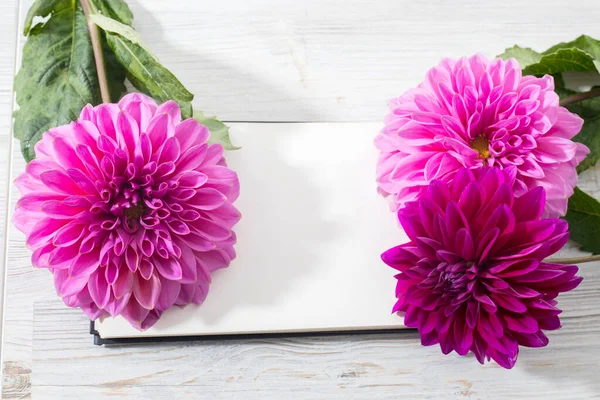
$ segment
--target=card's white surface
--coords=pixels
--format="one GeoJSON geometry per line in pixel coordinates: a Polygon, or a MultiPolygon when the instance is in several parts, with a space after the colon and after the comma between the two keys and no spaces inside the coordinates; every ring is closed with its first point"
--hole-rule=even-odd
{"type": "Polygon", "coordinates": [[[241,196],[235,204],[244,215],[235,230],[238,236],[237,257],[228,268],[215,272],[208,296],[203,305],[171,308],[150,330],[140,332],[131,327],[122,317],[96,322],[96,328],[102,338],[324,331],[397,328],[402,327],[402,318],[390,313],[394,303],[395,271],[380,261],[380,253],[407,240],[386,200],[377,195],[375,179],[377,152],[373,144],[374,137],[380,128],[380,123],[292,123],[288,124],[238,123],[231,125],[232,141],[243,149],[226,153],[229,166],[238,172],[241,184],[241,196]]]}

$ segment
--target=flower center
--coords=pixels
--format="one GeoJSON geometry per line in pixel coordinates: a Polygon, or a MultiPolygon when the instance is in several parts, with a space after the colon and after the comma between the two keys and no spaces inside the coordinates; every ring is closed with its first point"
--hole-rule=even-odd
{"type": "Polygon", "coordinates": [[[134,205],[129,208],[124,209],[124,214],[127,218],[132,219],[139,219],[142,215],[144,210],[144,206],[140,203],[135,205],[134,205]]]}
{"type": "Polygon", "coordinates": [[[489,148],[489,143],[488,139],[484,136],[480,135],[473,139],[470,144],[470,147],[478,152],[479,156],[479,158],[483,159],[487,159],[490,155],[489,148]]]}

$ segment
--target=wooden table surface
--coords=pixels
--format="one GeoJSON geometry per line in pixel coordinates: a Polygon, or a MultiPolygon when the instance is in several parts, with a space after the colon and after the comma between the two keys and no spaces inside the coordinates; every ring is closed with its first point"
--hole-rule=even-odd
{"type": "MultiPolygon", "coordinates": [[[[87,320],[80,311],[66,308],[56,297],[49,272],[32,269],[22,234],[4,220],[6,209],[12,210],[18,194],[10,182],[25,168],[16,143],[11,144],[12,78],[23,39],[20,28],[31,0],[1,0],[0,5],[0,236],[0,260],[7,259],[2,334],[3,399],[63,399],[104,398],[172,399],[177,398],[368,398],[579,399],[600,398],[600,262],[581,266],[584,281],[578,289],[560,297],[563,329],[549,334],[550,345],[543,349],[522,349],[517,366],[509,372],[492,363],[480,366],[473,357],[443,356],[438,348],[422,348],[416,333],[344,336],[323,338],[240,340],[114,347],[93,347],[87,320]]],[[[491,57],[516,43],[542,50],[557,42],[570,40],[583,33],[600,38],[600,4],[595,0],[503,0],[416,1],[402,0],[178,0],[130,0],[136,27],[157,56],[197,95],[193,106],[229,121],[278,121],[284,134],[286,121],[380,121],[386,111],[385,101],[416,84],[442,56],[459,56],[479,52],[491,57]]],[[[581,186],[600,197],[600,169],[596,168],[583,176],[581,186]]],[[[563,253],[575,254],[573,247],[563,253]]]]}

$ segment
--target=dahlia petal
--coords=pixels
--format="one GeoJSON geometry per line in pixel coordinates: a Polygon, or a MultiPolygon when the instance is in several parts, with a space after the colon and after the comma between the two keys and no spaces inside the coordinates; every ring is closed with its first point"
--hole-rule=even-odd
{"type": "Polygon", "coordinates": [[[181,288],[179,295],[176,301],[175,300],[175,305],[184,305],[188,304],[193,303],[195,295],[196,290],[196,286],[194,285],[182,285],[181,288]]]}
{"type": "Polygon", "coordinates": [[[69,223],[58,230],[54,235],[52,242],[55,246],[60,247],[64,247],[73,245],[81,239],[85,232],[85,225],[78,223],[74,221],[69,223]]]}
{"type": "Polygon", "coordinates": [[[547,318],[539,318],[538,316],[539,327],[540,329],[549,330],[555,330],[560,328],[561,326],[558,316],[551,316],[547,318]]]}
{"type": "Polygon", "coordinates": [[[461,229],[469,229],[469,224],[465,216],[457,204],[451,201],[446,205],[446,214],[445,219],[446,227],[446,231],[451,234],[454,232],[457,232],[461,229]]]}
{"type": "Polygon", "coordinates": [[[434,330],[436,325],[436,321],[438,317],[436,312],[428,312],[424,314],[426,316],[423,322],[421,322],[419,327],[419,331],[422,336],[431,332],[434,330]]]}
{"type": "Polygon", "coordinates": [[[161,289],[159,297],[157,303],[157,308],[164,310],[168,309],[174,304],[178,297],[182,286],[179,282],[171,281],[173,280],[165,279],[161,278],[161,289]]]}
{"type": "Polygon", "coordinates": [[[133,285],[133,273],[128,269],[123,269],[119,271],[117,279],[113,285],[112,283],[112,291],[116,299],[120,299],[122,298],[132,291],[133,285]]]}
{"type": "Polygon", "coordinates": [[[518,348],[513,352],[509,353],[509,354],[492,349],[489,350],[489,356],[501,366],[506,369],[512,369],[516,362],[518,354],[518,348]]]}
{"type": "Polygon", "coordinates": [[[538,323],[536,319],[526,314],[519,315],[507,315],[503,317],[508,327],[511,331],[526,334],[532,334],[538,332],[538,323]]]}
{"type": "Polygon", "coordinates": [[[561,137],[564,137],[569,139],[579,133],[583,125],[583,119],[576,114],[569,112],[565,107],[558,107],[557,120],[556,120],[552,130],[548,133],[561,137]]]}
{"type": "Polygon", "coordinates": [[[527,274],[520,277],[519,281],[523,283],[540,282],[548,281],[548,280],[556,278],[564,274],[565,272],[557,269],[537,268],[537,269],[527,274]]]}
{"type": "Polygon", "coordinates": [[[476,326],[479,319],[480,306],[478,302],[472,301],[468,303],[466,317],[466,322],[467,326],[471,329],[475,329],[476,326]]]}
{"type": "Polygon", "coordinates": [[[473,298],[479,302],[483,306],[488,306],[484,308],[493,312],[495,312],[497,308],[497,306],[496,305],[489,296],[481,291],[475,290],[473,293],[473,298]]]}
{"type": "Polygon", "coordinates": [[[421,344],[424,346],[430,346],[435,345],[439,343],[439,337],[437,333],[435,332],[428,332],[430,333],[425,333],[421,335],[421,344]]]}
{"type": "Polygon", "coordinates": [[[453,335],[453,331],[452,329],[448,329],[440,333],[439,338],[440,342],[440,346],[442,353],[446,355],[453,351],[454,350],[453,335]]]}
{"type": "MultiPolygon", "coordinates": [[[[66,197],[64,195],[52,193],[31,193],[23,196],[19,199],[17,203],[17,207],[30,211],[39,211],[47,203],[54,201],[60,204],[60,201],[66,197]]],[[[76,211],[79,212],[79,210],[76,211]]]]}
{"type": "Polygon", "coordinates": [[[455,350],[458,354],[462,356],[466,355],[469,351],[473,344],[473,330],[461,321],[461,323],[454,323],[454,330],[455,350]]]}
{"type": "Polygon", "coordinates": [[[55,250],[55,246],[50,243],[38,248],[33,252],[31,260],[34,267],[41,268],[54,268],[49,265],[48,261],[50,253],[55,250]]]}
{"type": "Polygon", "coordinates": [[[504,278],[515,277],[526,274],[538,268],[540,264],[539,260],[533,259],[515,259],[503,261],[496,263],[493,267],[489,268],[489,272],[499,277],[504,278]]]}
{"type": "Polygon", "coordinates": [[[165,142],[162,147],[158,159],[158,164],[176,161],[180,155],[180,147],[178,139],[174,137],[169,137],[165,142]]]}
{"type": "Polygon", "coordinates": [[[143,279],[148,280],[153,276],[154,268],[152,263],[148,260],[144,258],[140,261],[138,269],[140,274],[141,275],[143,279]]]}
{"type": "Polygon", "coordinates": [[[174,100],[169,100],[157,107],[156,114],[168,113],[171,118],[176,125],[181,121],[181,112],[179,106],[174,100]]]}
{"type": "Polygon", "coordinates": [[[78,278],[89,277],[92,273],[98,269],[99,265],[99,256],[95,253],[92,252],[88,253],[79,254],[75,259],[69,268],[68,272],[70,277],[78,278]]]}
{"type": "Polygon", "coordinates": [[[197,233],[206,238],[210,240],[216,240],[214,241],[224,240],[228,239],[231,235],[231,231],[225,228],[216,222],[205,218],[200,218],[195,221],[193,227],[197,229],[197,233]]]}
{"type": "Polygon", "coordinates": [[[91,303],[92,304],[82,305],[80,306],[82,310],[90,319],[91,320],[95,320],[106,314],[107,313],[103,310],[97,307],[95,304],[91,303]]]}
{"type": "Polygon", "coordinates": [[[119,107],[113,104],[108,104],[104,103],[99,105],[96,109],[96,124],[102,136],[108,137],[116,141],[116,134],[115,123],[120,112],[119,107]]]}
{"type": "Polygon", "coordinates": [[[44,172],[40,175],[40,179],[44,184],[47,187],[52,190],[56,191],[60,193],[71,194],[86,194],[76,184],[69,175],[59,170],[52,170],[44,172]]]}
{"type": "Polygon", "coordinates": [[[175,137],[179,140],[181,149],[184,151],[193,146],[200,145],[207,142],[210,135],[209,130],[205,126],[200,124],[195,119],[187,119],[176,126],[175,137]]]}
{"type": "Polygon", "coordinates": [[[186,284],[193,284],[197,282],[198,276],[196,265],[196,258],[194,253],[191,249],[184,245],[180,246],[182,253],[180,258],[181,262],[182,272],[182,276],[181,283],[186,284]]]}
{"type": "Polygon", "coordinates": [[[455,249],[456,253],[460,255],[465,260],[474,260],[476,254],[475,250],[475,246],[472,238],[467,229],[463,228],[458,231],[456,235],[456,242],[455,249]]]}
{"type": "Polygon", "coordinates": [[[161,147],[167,138],[174,136],[174,125],[172,119],[168,113],[164,113],[158,114],[150,121],[148,128],[146,132],[151,143],[153,149],[157,149],[161,147]]]}
{"type": "Polygon", "coordinates": [[[58,268],[62,269],[64,268],[68,268],[74,258],[78,256],[79,252],[76,246],[71,246],[67,247],[58,247],[53,250],[49,255],[48,262],[53,268],[58,268]]]}
{"type": "Polygon", "coordinates": [[[458,201],[458,205],[463,214],[467,219],[471,219],[474,213],[482,207],[483,201],[483,197],[479,185],[471,182],[464,188],[462,192],[458,201]]]}
{"type": "Polygon", "coordinates": [[[70,276],[67,270],[63,269],[64,270],[56,270],[53,272],[54,278],[54,282],[57,292],[60,297],[67,297],[76,295],[84,289],[88,282],[88,276],[80,277],[76,277],[70,276]]]}
{"type": "Polygon", "coordinates": [[[113,263],[111,263],[106,266],[105,271],[105,278],[107,282],[109,285],[113,285],[116,281],[118,279],[119,271],[119,267],[113,263]]]}
{"type": "Polygon", "coordinates": [[[161,290],[161,282],[157,275],[151,275],[150,279],[146,280],[142,278],[137,274],[134,275],[133,289],[133,293],[136,299],[141,306],[149,310],[154,309],[158,300],[161,290]]]}
{"type": "Polygon", "coordinates": [[[121,143],[121,147],[128,149],[130,157],[132,156],[136,147],[136,142],[138,141],[140,132],[138,123],[129,113],[121,111],[118,115],[116,127],[117,141],[121,143]]]}
{"type": "Polygon", "coordinates": [[[105,179],[100,169],[98,159],[93,153],[89,146],[82,145],[78,145],[76,148],[77,155],[82,161],[85,165],[87,171],[95,180],[105,179]]]}
{"type": "Polygon", "coordinates": [[[90,195],[94,195],[98,193],[97,189],[90,179],[79,169],[70,168],[66,171],[68,175],[73,181],[85,194],[90,195]]]}
{"type": "Polygon", "coordinates": [[[129,302],[129,301],[131,297],[131,293],[126,293],[125,296],[124,296],[120,298],[116,298],[107,305],[106,310],[111,316],[115,317],[118,315],[120,315],[129,302]]]}
{"type": "Polygon", "coordinates": [[[528,177],[537,179],[541,179],[545,177],[544,171],[541,167],[536,160],[535,161],[532,156],[523,158],[523,164],[518,167],[520,175],[528,177]]]}
{"type": "Polygon", "coordinates": [[[476,258],[478,261],[480,263],[487,258],[490,251],[494,245],[499,236],[500,232],[500,228],[492,228],[484,235],[479,239],[476,251],[476,258]]]}
{"type": "Polygon", "coordinates": [[[70,144],[64,137],[57,137],[53,139],[53,144],[56,156],[56,161],[65,169],[84,169],[84,166],[77,155],[75,150],[70,144]]]}
{"type": "Polygon", "coordinates": [[[157,309],[155,309],[150,311],[146,317],[142,322],[140,325],[140,330],[144,330],[148,329],[154,325],[162,315],[162,311],[157,309]]]}
{"type": "Polygon", "coordinates": [[[189,148],[184,152],[182,154],[179,159],[176,171],[195,170],[207,161],[206,157],[208,153],[208,147],[205,143],[201,145],[196,145],[189,148]]]}
{"type": "Polygon", "coordinates": [[[165,260],[155,256],[154,261],[154,265],[158,271],[161,275],[163,277],[169,280],[176,281],[182,279],[183,273],[181,265],[178,261],[172,258],[169,258],[165,260]]]}
{"type": "Polygon", "coordinates": [[[529,347],[533,348],[544,347],[549,343],[548,339],[540,329],[536,332],[531,334],[525,334],[513,333],[513,335],[521,346],[529,347]]]}
{"type": "Polygon", "coordinates": [[[412,305],[409,305],[408,309],[406,311],[404,318],[404,324],[408,327],[412,328],[416,328],[418,325],[418,320],[419,310],[416,306],[412,305]]]}
{"type": "MultiPolygon", "coordinates": [[[[214,250],[197,254],[198,259],[198,263],[207,271],[212,272],[219,269],[226,268],[234,257],[229,255],[223,250],[214,250]]],[[[198,275],[201,275],[200,270],[198,275]]],[[[205,274],[209,276],[209,274],[205,274]]]]}
{"type": "Polygon", "coordinates": [[[145,320],[148,315],[150,311],[140,305],[137,301],[130,297],[130,300],[122,311],[121,315],[127,320],[135,327],[141,330],[143,321],[145,320]]]}
{"type": "Polygon", "coordinates": [[[527,308],[521,301],[514,297],[506,295],[500,295],[495,293],[491,293],[491,297],[496,305],[510,311],[517,313],[522,313],[528,310],[527,308]]]}
{"type": "Polygon", "coordinates": [[[516,220],[523,221],[530,221],[539,219],[542,215],[546,201],[546,194],[543,188],[539,186],[519,197],[514,200],[514,205],[513,209],[515,213],[516,220]]]}
{"type": "Polygon", "coordinates": [[[110,299],[111,292],[111,288],[105,279],[104,274],[97,270],[91,275],[89,280],[88,285],[89,292],[94,302],[100,309],[104,309],[108,303],[110,299]]]}
{"type": "Polygon", "coordinates": [[[190,229],[188,225],[182,221],[178,219],[174,218],[170,218],[165,221],[171,232],[175,234],[175,235],[182,236],[186,235],[190,233],[190,229]]]}
{"type": "MultiPolygon", "coordinates": [[[[207,174],[202,172],[194,171],[187,171],[182,173],[178,179],[179,187],[196,189],[204,185],[209,179],[207,174]]],[[[227,167],[222,167],[226,170],[230,170],[227,167]]]]}

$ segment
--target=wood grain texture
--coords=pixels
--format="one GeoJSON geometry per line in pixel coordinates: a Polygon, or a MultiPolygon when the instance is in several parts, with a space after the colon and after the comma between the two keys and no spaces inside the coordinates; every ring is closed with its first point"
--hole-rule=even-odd
{"type": "Polygon", "coordinates": [[[528,1],[438,0],[422,1],[400,0],[224,0],[205,0],[201,5],[194,0],[179,0],[177,8],[172,2],[159,0],[129,0],[135,16],[134,25],[155,53],[196,94],[195,107],[230,121],[319,121],[380,120],[385,112],[387,100],[422,81],[426,71],[444,56],[458,57],[480,52],[491,58],[516,43],[542,51],[556,43],[573,39],[583,33],[600,37],[597,17],[600,6],[593,0],[532,0],[528,1]]]}
{"type": "MultiPolygon", "coordinates": [[[[267,340],[248,340],[106,348],[92,346],[86,318],[78,311],[65,308],[56,298],[48,272],[32,269],[22,233],[9,226],[7,300],[4,308],[3,379],[2,398],[68,399],[95,398],[312,398],[502,398],[579,399],[600,397],[597,375],[600,352],[600,262],[582,266],[583,283],[576,291],[561,296],[561,307],[565,310],[562,330],[550,333],[550,346],[542,350],[523,349],[516,369],[507,372],[492,364],[479,366],[472,357],[443,356],[437,348],[422,348],[415,334],[267,340]]],[[[162,0],[130,0],[139,32],[152,49],[196,95],[195,107],[232,121],[381,121],[387,100],[419,82],[427,70],[443,56],[458,56],[479,51],[491,57],[516,43],[541,50],[557,42],[569,40],[582,33],[598,37],[600,5],[594,0],[551,0],[487,2],[476,0],[443,1],[293,0],[204,1],[180,0],[176,3],[162,0]]],[[[18,18],[16,12],[17,0],[0,1],[0,193],[4,193],[6,166],[2,166],[9,135],[16,19],[22,22],[32,0],[23,0],[18,18]]],[[[600,198],[600,168],[584,174],[582,186],[600,198]]],[[[12,179],[24,169],[24,162],[15,146],[12,179]]],[[[13,189],[8,207],[13,208],[19,194],[13,189]]],[[[0,216],[7,201],[0,197],[0,216]]],[[[574,249],[566,249],[564,255],[576,254],[574,249]]]]}
{"type": "Polygon", "coordinates": [[[266,339],[193,342],[187,343],[105,347],[92,346],[86,318],[77,311],[65,308],[60,301],[35,303],[34,316],[32,393],[46,393],[46,388],[58,398],[67,393],[113,396],[120,399],[129,396],[145,396],[164,399],[189,393],[201,394],[200,398],[235,397],[243,394],[244,398],[400,398],[466,398],[586,399],[600,394],[600,384],[597,380],[597,356],[600,352],[600,315],[595,307],[600,294],[600,268],[591,264],[582,267],[582,274],[586,278],[578,290],[561,296],[561,307],[566,310],[562,317],[563,329],[549,334],[550,346],[545,349],[522,349],[519,361],[514,370],[506,371],[494,364],[480,366],[473,357],[443,356],[437,347],[423,348],[416,333],[341,336],[324,338],[266,339]]]}
{"type": "MultiPolygon", "coordinates": [[[[5,333],[3,328],[5,297],[7,267],[5,263],[6,249],[5,243],[7,230],[7,209],[9,202],[7,198],[9,189],[9,166],[11,135],[13,94],[12,94],[15,58],[16,33],[18,13],[18,0],[7,0],[0,3],[0,17],[2,22],[0,26],[0,244],[0,341],[5,333]]],[[[15,379],[19,380],[18,364],[11,364],[6,367],[15,379]]],[[[3,362],[5,354],[3,345],[0,349],[0,367],[5,366],[3,362]]],[[[19,385],[15,381],[15,385],[8,385],[15,387],[19,385]]],[[[21,387],[27,386],[21,383],[21,387]]]]}

